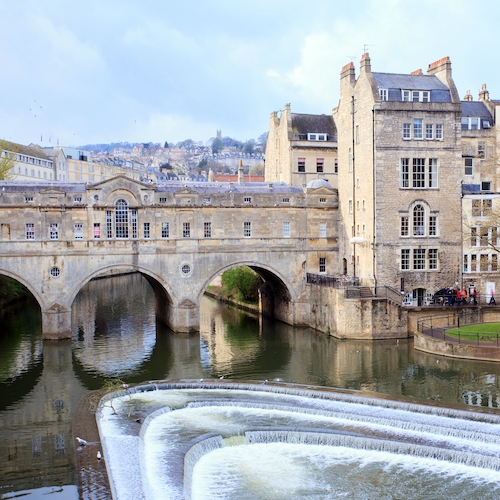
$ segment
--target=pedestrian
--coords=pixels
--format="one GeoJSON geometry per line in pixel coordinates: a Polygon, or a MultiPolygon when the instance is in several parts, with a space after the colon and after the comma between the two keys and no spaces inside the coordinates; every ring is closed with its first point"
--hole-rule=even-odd
{"type": "Polygon", "coordinates": [[[462,301],[462,294],[460,289],[457,289],[457,305],[461,305],[462,301]]]}
{"type": "Polygon", "coordinates": [[[490,304],[494,304],[496,305],[495,297],[495,293],[494,289],[491,289],[490,294],[490,300],[489,304],[492,305],[490,304]]]}
{"type": "Polygon", "coordinates": [[[477,305],[477,291],[475,286],[472,292],[472,301],[473,305],[477,305]]]}
{"type": "Polygon", "coordinates": [[[462,292],[462,301],[465,306],[467,303],[467,292],[465,288],[464,288],[462,292]]]}

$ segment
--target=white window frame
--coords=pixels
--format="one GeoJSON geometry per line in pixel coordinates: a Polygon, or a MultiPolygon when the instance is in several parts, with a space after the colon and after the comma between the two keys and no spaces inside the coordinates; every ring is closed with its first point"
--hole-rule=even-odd
{"type": "Polygon", "coordinates": [[[162,222],[162,238],[168,239],[169,237],[170,227],[169,222],[162,222]]]}
{"type": "Polygon", "coordinates": [[[246,220],[243,224],[243,230],[244,228],[243,234],[244,238],[251,238],[252,235],[251,222],[247,221],[246,220]]]}
{"type": "Polygon", "coordinates": [[[211,223],[210,221],[206,222],[208,221],[204,222],[204,238],[212,238],[212,228],[211,223]]]}
{"type": "Polygon", "coordinates": [[[183,222],[183,230],[182,237],[185,238],[190,238],[191,236],[191,223],[189,222],[183,222]]]}
{"type": "Polygon", "coordinates": [[[380,88],[379,91],[379,96],[381,101],[388,101],[388,89],[384,88],[380,88]]]}
{"type": "Polygon", "coordinates": [[[283,222],[283,238],[290,238],[291,232],[291,226],[290,222],[286,221],[287,222],[283,222]]]}
{"type": "Polygon", "coordinates": [[[319,237],[322,238],[326,238],[327,236],[327,226],[326,222],[320,222],[319,225],[319,237]]]}
{"type": "Polygon", "coordinates": [[[426,122],[425,129],[426,131],[425,136],[426,140],[432,140],[434,136],[433,131],[434,133],[434,128],[433,124],[427,123],[426,122]]]}
{"type": "Polygon", "coordinates": [[[404,189],[406,189],[410,188],[410,169],[409,171],[410,159],[408,158],[401,158],[400,161],[400,187],[404,189]]]}
{"type": "Polygon", "coordinates": [[[35,228],[34,223],[26,223],[25,226],[25,235],[27,240],[34,240],[35,238],[35,228]]]}
{"type": "Polygon", "coordinates": [[[430,189],[434,188],[438,188],[438,159],[436,158],[429,158],[428,161],[428,188],[430,189]]]}
{"type": "Polygon", "coordinates": [[[413,137],[415,140],[419,140],[423,139],[423,119],[417,119],[417,118],[413,120],[413,137]]]}
{"type": "Polygon", "coordinates": [[[435,140],[442,140],[443,138],[443,125],[441,124],[436,124],[435,127],[435,140]]]}
{"type": "Polygon", "coordinates": [[[74,238],[77,239],[83,239],[83,223],[74,223],[74,238]]]}
{"type": "Polygon", "coordinates": [[[464,175],[469,176],[473,176],[474,172],[474,159],[471,157],[464,157],[464,175]]]}
{"type": "Polygon", "coordinates": [[[59,231],[58,224],[56,223],[50,223],[49,225],[50,239],[53,240],[58,240],[59,238],[59,231]]]}

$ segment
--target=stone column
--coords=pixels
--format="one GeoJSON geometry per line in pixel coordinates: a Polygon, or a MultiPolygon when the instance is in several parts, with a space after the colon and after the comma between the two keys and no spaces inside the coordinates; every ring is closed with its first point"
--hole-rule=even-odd
{"type": "Polygon", "coordinates": [[[55,340],[71,338],[71,309],[65,308],[58,304],[54,304],[50,308],[43,310],[42,308],[42,334],[44,340],[55,340]]]}

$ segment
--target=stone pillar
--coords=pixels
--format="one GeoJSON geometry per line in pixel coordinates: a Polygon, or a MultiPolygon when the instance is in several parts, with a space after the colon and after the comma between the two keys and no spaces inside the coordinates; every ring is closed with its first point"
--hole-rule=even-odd
{"type": "Polygon", "coordinates": [[[67,339],[71,338],[71,310],[57,304],[53,304],[50,308],[43,310],[42,308],[42,335],[44,340],[54,340],[67,339]]]}
{"type": "Polygon", "coordinates": [[[199,306],[190,300],[186,299],[177,305],[169,305],[168,317],[163,317],[162,319],[172,331],[182,333],[198,332],[200,329],[199,306]]]}

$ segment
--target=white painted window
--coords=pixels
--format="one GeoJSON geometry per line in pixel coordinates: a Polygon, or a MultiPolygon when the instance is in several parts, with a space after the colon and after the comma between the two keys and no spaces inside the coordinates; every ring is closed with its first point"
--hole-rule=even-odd
{"type": "Polygon", "coordinates": [[[59,233],[58,224],[56,223],[51,223],[49,227],[50,233],[50,239],[53,240],[58,240],[59,238],[59,233]]]}
{"type": "Polygon", "coordinates": [[[251,227],[251,222],[244,222],[244,236],[245,238],[249,238],[252,236],[251,227]]]}
{"type": "Polygon", "coordinates": [[[326,222],[320,222],[319,225],[319,237],[324,238],[328,237],[327,236],[327,229],[326,222]]]}
{"type": "Polygon", "coordinates": [[[163,222],[162,225],[162,238],[169,238],[169,223],[167,222],[163,222]]]}
{"type": "Polygon", "coordinates": [[[35,238],[35,230],[34,223],[26,223],[25,229],[26,239],[30,240],[34,240],[35,238]]]}
{"type": "Polygon", "coordinates": [[[383,88],[379,89],[379,95],[381,100],[384,101],[388,101],[388,89],[381,89],[383,88]]]}
{"type": "Polygon", "coordinates": [[[290,238],[291,233],[291,229],[290,222],[283,222],[283,237],[286,238],[290,238]]]}
{"type": "Polygon", "coordinates": [[[74,238],[77,239],[83,239],[83,224],[81,223],[74,223],[74,238]]]}
{"type": "Polygon", "coordinates": [[[191,226],[190,222],[183,222],[183,232],[182,234],[183,238],[190,238],[191,236],[191,226]]]}

